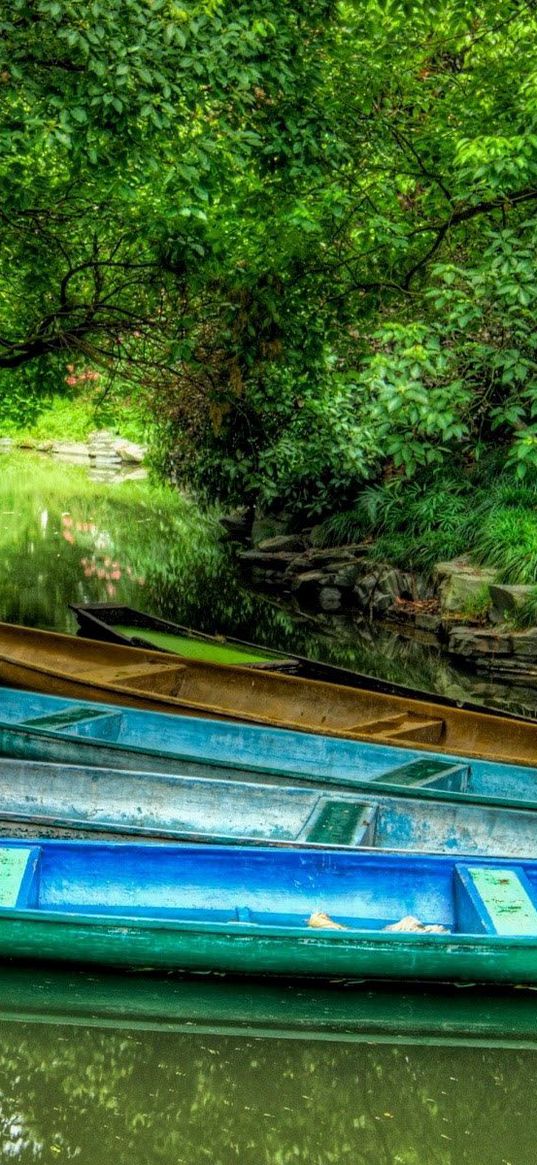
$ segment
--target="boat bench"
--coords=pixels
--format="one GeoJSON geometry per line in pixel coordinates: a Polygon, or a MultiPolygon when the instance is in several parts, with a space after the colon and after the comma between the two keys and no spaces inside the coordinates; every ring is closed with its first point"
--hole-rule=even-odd
{"type": "Polygon", "coordinates": [[[0,908],[9,909],[33,908],[37,906],[38,899],[39,869],[41,850],[39,846],[7,846],[0,846],[0,908]]]}
{"type": "Polygon", "coordinates": [[[522,867],[508,868],[457,864],[454,873],[454,897],[458,931],[464,933],[478,933],[507,936],[537,936],[537,911],[535,903],[535,893],[522,867]]]}
{"type": "Polygon", "coordinates": [[[458,792],[467,792],[469,785],[469,779],[471,775],[471,766],[466,763],[429,759],[417,760],[375,776],[371,783],[385,784],[408,788],[425,788],[440,789],[458,792]]]}
{"type": "Polygon", "coordinates": [[[73,735],[90,736],[112,741],[117,739],[122,723],[122,712],[104,712],[96,707],[94,711],[83,706],[75,706],[64,711],[25,720],[20,722],[21,727],[65,732],[73,735]]]}
{"type": "Polygon", "coordinates": [[[415,713],[410,711],[381,716],[371,721],[363,721],[346,728],[347,731],[355,732],[361,736],[383,737],[388,740],[399,741],[409,740],[418,743],[439,744],[442,738],[446,727],[443,718],[415,713]]]}
{"type": "Polygon", "coordinates": [[[378,813],[378,806],[349,800],[341,801],[321,797],[317,803],[295,839],[297,843],[304,842],[321,845],[353,846],[366,846],[374,844],[375,826],[378,813]]]}

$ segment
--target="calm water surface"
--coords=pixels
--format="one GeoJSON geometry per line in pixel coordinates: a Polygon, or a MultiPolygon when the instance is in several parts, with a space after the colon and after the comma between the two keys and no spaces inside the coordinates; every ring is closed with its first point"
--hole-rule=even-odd
{"type": "Polygon", "coordinates": [[[80,1165],[158,1165],[235,1165],[343,1165],[534,1165],[536,1153],[532,1108],[537,1082],[537,1060],[531,1052],[389,1046],[183,1035],[170,1033],[109,1031],[8,1022],[0,1026],[0,1152],[2,1161],[39,1162],[79,1161],[80,1165]]]}
{"type": "Polygon", "coordinates": [[[90,481],[86,470],[30,454],[0,455],[0,619],[46,628],[74,631],[77,623],[68,608],[68,602],[119,601],[208,632],[218,631],[287,651],[305,654],[418,687],[537,714],[537,690],[494,684],[453,667],[432,642],[403,637],[399,629],[369,624],[362,620],[304,612],[244,590],[232,562],[230,548],[220,541],[217,517],[201,517],[195,505],[172,491],[153,488],[145,481],[126,481],[109,485],[90,481]]]}
{"type": "MultiPolygon", "coordinates": [[[[0,1160],[25,1163],[75,1160],[83,1164],[213,1165],[341,1165],[536,1165],[537,1143],[532,1116],[537,1088],[537,1056],[533,1051],[359,1044],[72,1027],[0,1021],[0,1160]]],[[[420,686],[536,709],[534,694],[499,688],[455,671],[429,646],[401,639],[395,632],[327,617],[319,621],[245,592],[238,583],[227,548],[218,544],[216,518],[201,518],[192,502],[142,482],[92,483],[84,470],[27,455],[4,455],[0,460],[0,618],[41,627],[75,630],[67,602],[119,600],[203,629],[232,633],[290,651],[299,651],[420,686]]]]}

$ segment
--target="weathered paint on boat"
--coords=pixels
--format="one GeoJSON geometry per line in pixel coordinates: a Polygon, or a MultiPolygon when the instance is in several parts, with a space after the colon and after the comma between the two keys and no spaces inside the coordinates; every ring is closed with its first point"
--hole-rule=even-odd
{"type": "Polygon", "coordinates": [[[79,699],[102,700],[171,712],[208,714],[351,739],[375,740],[425,751],[462,752],[465,756],[490,758],[516,763],[537,766],[537,725],[521,721],[505,723],[487,715],[434,706],[425,702],[380,695],[261,670],[227,667],[195,661],[171,663],[161,654],[0,623],[0,678],[1,682],[79,699]]]}
{"type": "Polygon", "coordinates": [[[5,756],[56,762],[209,777],[283,784],[294,782],[323,788],[328,784],[351,790],[465,804],[497,805],[502,808],[537,809],[537,775],[534,768],[432,753],[427,756],[407,749],[209,719],[176,716],[72,700],[4,688],[0,690],[0,750],[5,756]]]}
{"type": "Polygon", "coordinates": [[[103,603],[92,604],[70,604],[82,632],[90,638],[109,642],[161,651],[193,659],[221,664],[237,665],[296,672],[299,661],[280,652],[272,650],[231,637],[211,635],[143,613],[126,605],[103,603]]]}
{"type": "Polygon", "coordinates": [[[536,984],[537,980],[537,862],[470,856],[442,856],[245,847],[177,846],[43,840],[37,845],[7,839],[0,847],[0,956],[123,967],[259,975],[407,979],[536,984]],[[389,931],[385,929],[410,915],[426,926],[442,926],[444,933],[389,931]],[[308,920],[321,910],[343,929],[312,929],[308,920]]]}
{"type": "Polygon", "coordinates": [[[97,969],[26,966],[19,963],[0,966],[0,1020],[127,1030],[146,1030],[316,1041],[395,1043],[403,1045],[537,1048],[537,1011],[533,989],[458,987],[393,983],[353,984],[348,982],[299,984],[277,981],[246,982],[222,977],[183,977],[161,973],[132,975],[97,969]]]}
{"type": "MultiPolygon", "coordinates": [[[[132,646],[156,648],[181,654],[185,635],[194,642],[222,645],[228,644],[268,654],[267,650],[232,637],[210,636],[121,604],[97,603],[93,604],[70,604],[70,609],[75,613],[81,632],[91,638],[132,646]],[[177,642],[172,642],[175,635],[177,642]]],[[[344,667],[299,656],[289,660],[285,653],[271,649],[269,657],[280,661],[279,668],[306,679],[317,680],[379,693],[427,701],[431,704],[487,714],[507,720],[522,720],[532,723],[532,718],[519,715],[502,708],[487,707],[468,700],[459,700],[443,695],[413,688],[378,677],[360,673],[344,667]]],[[[226,659],[214,657],[214,662],[225,663],[226,659]]],[[[241,660],[228,661],[237,663],[241,660]]]]}
{"type": "Polygon", "coordinates": [[[134,835],[154,841],[161,839],[228,844],[262,844],[385,849],[474,853],[537,858],[537,821],[533,813],[507,809],[439,803],[394,796],[351,795],[335,791],[178,776],[16,760],[0,759],[0,833],[29,837],[95,834],[134,835]]]}

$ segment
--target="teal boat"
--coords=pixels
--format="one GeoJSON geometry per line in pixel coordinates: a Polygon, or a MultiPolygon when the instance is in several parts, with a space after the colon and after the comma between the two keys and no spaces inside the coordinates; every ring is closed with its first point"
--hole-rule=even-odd
{"type": "Polygon", "coordinates": [[[4,759],[0,759],[0,833],[27,837],[64,836],[134,836],[152,841],[164,840],[205,842],[213,844],[261,844],[408,850],[537,858],[537,824],[534,813],[511,809],[439,802],[370,793],[358,796],[339,791],[162,774],[4,759]]]}
{"type": "Polygon", "coordinates": [[[515,859],[289,848],[148,845],[40,839],[36,844],[6,839],[0,847],[0,957],[41,963],[48,960],[119,968],[284,977],[414,980],[537,984],[537,862],[515,859]]]}
{"type": "Polygon", "coordinates": [[[270,981],[248,982],[222,977],[185,977],[166,974],[128,974],[96,969],[29,966],[7,963],[0,967],[0,1022],[16,1022],[135,1031],[144,1030],[240,1038],[287,1039],[319,1042],[372,1043],[431,1046],[458,1046],[537,1049],[537,1009],[533,989],[434,986],[353,983],[299,984],[270,981]]]}
{"type": "Polygon", "coordinates": [[[476,804],[532,810],[537,809],[537,770],[531,767],[431,753],[385,745],[195,717],[178,716],[49,696],[5,687],[0,690],[0,752],[6,756],[62,763],[147,771],[282,784],[297,783],[326,788],[326,784],[349,790],[463,804],[476,804]]]}

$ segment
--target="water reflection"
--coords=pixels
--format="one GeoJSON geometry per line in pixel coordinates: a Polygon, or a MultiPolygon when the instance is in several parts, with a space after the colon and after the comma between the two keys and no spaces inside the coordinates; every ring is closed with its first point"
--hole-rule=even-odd
{"type": "Polygon", "coordinates": [[[75,1160],[88,1165],[106,1162],[133,1165],[200,1165],[208,1161],[221,1165],[295,1165],[295,1161],[320,1165],[483,1165],[530,1165],[534,1160],[534,1134],[527,1103],[537,1085],[537,1060],[532,1052],[503,1052],[501,1065],[494,1050],[354,1045],[210,1036],[199,1037],[158,1032],[134,1033],[7,1023],[1,1023],[0,1073],[0,1159],[24,1163],[75,1160]]]}
{"type": "Polygon", "coordinates": [[[7,454],[0,461],[0,619],[73,632],[76,623],[68,608],[68,602],[120,601],[204,631],[226,633],[294,653],[309,655],[413,686],[438,691],[456,698],[501,705],[531,714],[537,711],[537,690],[491,683],[453,667],[433,644],[403,637],[398,628],[373,625],[361,620],[325,615],[314,617],[288,604],[244,590],[233,563],[230,548],[220,541],[217,514],[201,515],[193,501],[171,490],[155,487],[137,478],[138,470],[110,484],[91,481],[85,468],[59,464],[33,454],[7,454]]]}

